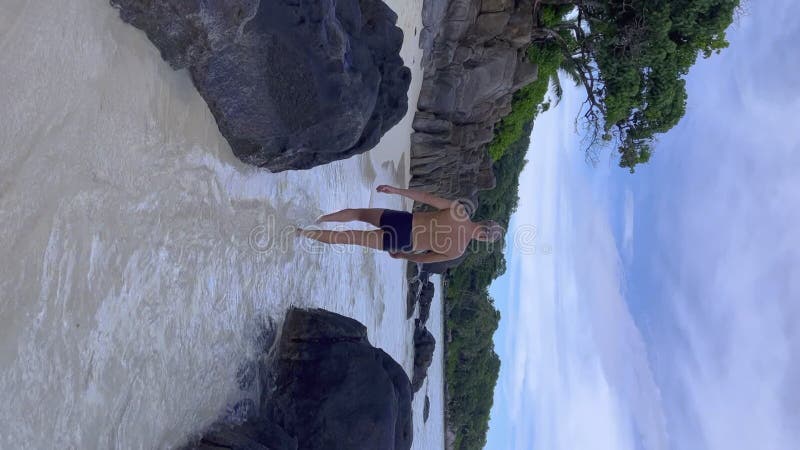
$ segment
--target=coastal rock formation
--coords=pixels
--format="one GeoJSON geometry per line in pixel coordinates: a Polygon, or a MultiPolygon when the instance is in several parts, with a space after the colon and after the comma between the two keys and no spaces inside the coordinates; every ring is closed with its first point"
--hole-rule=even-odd
{"type": "MultiPolygon", "coordinates": [[[[413,124],[415,132],[412,138],[410,187],[430,192],[445,198],[466,199],[476,205],[478,191],[494,188],[495,182],[491,159],[486,148],[493,138],[495,124],[510,112],[513,93],[536,79],[537,67],[527,61],[526,50],[532,39],[534,0],[425,0],[423,11],[423,29],[419,38],[426,55],[423,61],[424,77],[416,115],[413,124]]],[[[424,266],[426,272],[441,273],[461,261],[424,266]]]]}
{"type": "Polygon", "coordinates": [[[417,318],[414,336],[414,349],[415,351],[412,384],[413,391],[416,392],[421,388],[424,381],[427,376],[428,369],[432,363],[436,342],[432,334],[419,322],[417,318]]]}
{"type": "Polygon", "coordinates": [[[376,145],[383,134],[402,119],[407,110],[407,93],[411,76],[399,55],[403,39],[402,30],[395,26],[397,15],[380,0],[232,0],[228,1],[170,0],[111,0],[123,20],[143,30],[174,69],[187,68],[197,89],[206,101],[223,135],[241,161],[275,171],[306,169],[367,151],[376,145]]]}
{"type": "Polygon", "coordinates": [[[407,319],[413,315],[415,307],[419,304],[419,316],[415,321],[414,344],[414,363],[412,377],[412,388],[415,393],[421,388],[433,359],[436,342],[433,336],[425,326],[429,316],[434,294],[435,286],[429,279],[430,274],[426,272],[419,272],[419,265],[408,265],[407,274],[408,286],[407,309],[407,319]]]}
{"type": "Polygon", "coordinates": [[[409,264],[407,266],[407,274],[406,278],[408,283],[407,298],[407,310],[406,319],[410,319],[413,315],[416,307],[423,282],[422,276],[418,272],[418,264],[409,264]]]}
{"type": "Polygon", "coordinates": [[[431,273],[425,272],[419,272],[418,265],[409,265],[407,276],[408,281],[407,310],[407,319],[411,318],[417,305],[419,305],[419,311],[418,318],[421,325],[425,325],[429,317],[435,289],[434,284],[429,279],[431,273]]]}
{"type": "Polygon", "coordinates": [[[355,320],[321,310],[308,311],[293,309],[287,315],[277,355],[277,375],[275,379],[275,392],[270,401],[276,423],[300,441],[300,448],[329,449],[339,448],[390,449],[410,448],[412,439],[411,393],[409,380],[402,367],[382,350],[374,347],[367,341],[367,328],[355,320]]]}
{"type": "Polygon", "coordinates": [[[296,449],[410,449],[412,441],[411,385],[402,367],[383,351],[369,344],[366,327],[355,320],[325,311],[292,309],[287,314],[274,358],[269,383],[265,382],[261,411],[242,424],[217,424],[197,442],[188,447],[200,449],[241,448],[281,450],[296,449]]]}
{"type": "Polygon", "coordinates": [[[419,311],[419,319],[421,324],[426,324],[430,314],[430,310],[434,294],[434,284],[430,281],[426,280],[423,284],[418,297],[419,311]]]}

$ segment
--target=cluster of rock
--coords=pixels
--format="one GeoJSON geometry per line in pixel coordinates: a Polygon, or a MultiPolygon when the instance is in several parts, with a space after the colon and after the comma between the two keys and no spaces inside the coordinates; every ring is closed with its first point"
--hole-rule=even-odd
{"type": "Polygon", "coordinates": [[[399,55],[404,33],[396,26],[397,16],[382,0],[240,0],[218,1],[182,0],[111,0],[123,20],[143,30],[168,62],[176,69],[187,68],[197,89],[206,101],[223,135],[241,161],[274,171],[306,169],[367,151],[377,144],[381,136],[402,119],[406,112],[410,74],[399,55]]]}
{"type": "Polygon", "coordinates": [[[411,402],[413,396],[410,382],[403,368],[382,350],[374,347],[367,341],[367,328],[355,320],[326,311],[292,309],[287,314],[272,363],[263,365],[262,409],[249,415],[243,423],[220,422],[214,425],[201,437],[189,445],[186,449],[267,449],[271,450],[320,449],[410,449],[413,436],[411,402]]]}
{"type": "Polygon", "coordinates": [[[510,112],[513,93],[536,79],[537,67],[526,59],[526,50],[532,39],[534,0],[425,0],[423,10],[423,29],[419,38],[425,51],[423,84],[413,125],[415,131],[411,147],[411,187],[431,192],[446,198],[461,198],[475,201],[478,191],[494,188],[495,180],[486,146],[494,138],[494,125],[510,112]]]}
{"type": "Polygon", "coordinates": [[[431,274],[420,270],[418,265],[409,263],[407,270],[408,289],[407,300],[407,319],[411,319],[418,305],[419,309],[418,318],[423,325],[426,323],[429,316],[435,288],[433,283],[429,279],[431,274]]]}
{"type": "Polygon", "coordinates": [[[408,281],[407,314],[407,318],[411,318],[418,305],[419,309],[418,317],[415,321],[414,342],[414,361],[412,379],[412,388],[415,393],[421,388],[427,375],[427,371],[432,363],[436,343],[435,339],[426,326],[434,293],[434,285],[429,279],[429,274],[425,272],[420,273],[417,264],[409,264],[407,277],[408,281]]]}
{"type": "Polygon", "coordinates": [[[428,369],[432,363],[436,342],[431,332],[417,319],[415,321],[414,344],[414,360],[412,380],[412,388],[415,393],[421,388],[427,376],[428,369]]]}

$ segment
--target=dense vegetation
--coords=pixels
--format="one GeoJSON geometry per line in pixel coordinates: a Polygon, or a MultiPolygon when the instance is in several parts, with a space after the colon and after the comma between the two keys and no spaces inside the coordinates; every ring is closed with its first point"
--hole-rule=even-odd
{"type": "MultiPolygon", "coordinates": [[[[495,139],[489,144],[489,152],[494,161],[500,160],[507,149],[526,135],[525,128],[531,123],[538,112],[549,108],[549,103],[543,103],[550,84],[555,86],[557,100],[560,99],[560,84],[558,76],[559,69],[564,65],[565,59],[560,47],[556,42],[545,40],[529,48],[527,53],[530,61],[538,65],[538,79],[532,83],[524,87],[514,94],[511,113],[507,116],[497,125],[495,139]]],[[[549,27],[557,26],[561,21],[561,17],[569,11],[571,7],[546,7],[542,12],[540,21],[542,26],[549,27]]]]}
{"type": "Polygon", "coordinates": [[[707,58],[727,47],[726,32],[739,5],[739,0],[542,0],[542,3],[572,7],[574,12],[553,23],[546,24],[538,33],[538,40],[558,44],[565,59],[562,67],[586,90],[586,100],[582,114],[587,126],[588,150],[606,142],[613,143],[620,155],[620,165],[633,171],[637,164],[647,162],[651,155],[652,143],[656,136],[673,128],[685,114],[687,98],[685,77],[700,55],[707,58]]]}

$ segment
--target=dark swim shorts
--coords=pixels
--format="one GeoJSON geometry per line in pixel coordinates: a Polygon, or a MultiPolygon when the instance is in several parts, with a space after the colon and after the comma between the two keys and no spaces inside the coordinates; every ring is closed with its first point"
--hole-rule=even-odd
{"type": "Polygon", "coordinates": [[[383,250],[395,252],[409,252],[413,250],[412,236],[413,214],[408,212],[392,210],[386,209],[382,214],[380,218],[380,228],[383,232],[383,250]]]}

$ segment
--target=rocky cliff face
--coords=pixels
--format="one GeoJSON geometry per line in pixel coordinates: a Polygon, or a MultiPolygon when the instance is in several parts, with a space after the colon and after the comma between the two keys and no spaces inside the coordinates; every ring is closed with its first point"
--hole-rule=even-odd
{"type": "Polygon", "coordinates": [[[403,39],[402,30],[395,26],[397,15],[380,0],[111,0],[123,20],[143,30],[168,62],[176,69],[188,68],[195,85],[208,104],[222,132],[241,161],[276,171],[309,168],[364,152],[375,146],[382,135],[402,119],[406,112],[410,72],[403,64],[399,54],[403,39]]]}
{"type": "Polygon", "coordinates": [[[495,182],[486,146],[493,138],[495,124],[511,111],[512,96],[515,91],[536,79],[537,67],[526,60],[525,51],[531,40],[533,17],[533,0],[426,0],[423,9],[423,28],[420,38],[425,51],[424,79],[414,123],[411,152],[411,187],[424,190],[448,198],[462,198],[475,201],[478,190],[493,189],[495,182]]]}
{"type": "Polygon", "coordinates": [[[366,327],[355,320],[326,311],[292,309],[287,314],[272,366],[260,369],[263,394],[262,410],[250,415],[242,424],[224,421],[213,426],[200,438],[185,448],[208,450],[214,449],[329,450],[410,449],[413,436],[411,402],[413,396],[409,379],[402,367],[383,351],[369,344],[366,327]]]}

